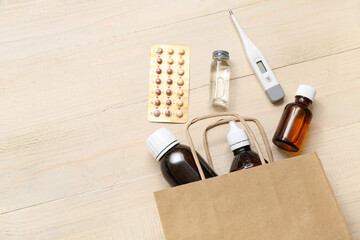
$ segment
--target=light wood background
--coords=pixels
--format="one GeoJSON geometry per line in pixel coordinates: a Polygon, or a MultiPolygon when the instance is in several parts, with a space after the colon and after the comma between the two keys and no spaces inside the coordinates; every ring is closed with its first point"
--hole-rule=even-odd
{"type": "MultiPolygon", "coordinates": [[[[79,239],[164,240],[162,230],[152,192],[169,187],[160,174],[159,165],[146,150],[144,142],[151,133],[161,127],[167,127],[185,144],[184,125],[156,124],[147,122],[147,104],[150,46],[155,43],[186,44],[191,47],[190,119],[211,112],[222,111],[208,104],[209,72],[212,50],[223,49],[230,51],[231,75],[230,111],[259,118],[271,139],[286,102],[292,101],[298,85],[302,83],[312,85],[318,92],[312,109],[314,116],[309,135],[303,153],[317,151],[354,239],[360,240],[360,57],[360,0],[299,0],[197,1],[103,0],[64,0],[60,1],[38,0],[2,0],[0,7],[0,239],[13,240],[21,239],[56,240],[79,239]],[[227,9],[232,9],[246,32],[267,58],[286,94],[285,102],[274,105],[269,102],[247,62],[241,43],[228,15],[227,9]]],[[[227,126],[212,130],[209,135],[211,150],[218,173],[227,173],[233,156],[226,144],[227,126]]],[[[198,150],[204,154],[200,137],[205,123],[193,127],[192,131],[198,150]]],[[[272,145],[276,161],[291,156],[272,145]]]]}

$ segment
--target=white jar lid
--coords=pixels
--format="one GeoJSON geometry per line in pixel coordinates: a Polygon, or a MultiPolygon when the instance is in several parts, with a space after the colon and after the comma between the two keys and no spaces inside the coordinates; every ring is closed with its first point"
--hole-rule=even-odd
{"type": "Polygon", "coordinates": [[[161,160],[160,159],[166,152],[179,143],[175,136],[167,129],[165,128],[160,128],[150,135],[146,141],[146,146],[148,150],[157,161],[161,160]]]}
{"type": "Polygon", "coordinates": [[[296,92],[295,96],[301,96],[305,97],[309,99],[313,102],[316,94],[316,89],[308,85],[302,84],[300,84],[296,92]]]}

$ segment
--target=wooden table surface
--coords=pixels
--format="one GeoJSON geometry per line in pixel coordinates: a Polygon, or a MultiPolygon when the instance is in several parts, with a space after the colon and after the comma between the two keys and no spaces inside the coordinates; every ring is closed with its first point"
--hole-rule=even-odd
{"type": "MultiPolygon", "coordinates": [[[[271,139],[285,104],[292,101],[299,83],[309,84],[318,90],[312,109],[314,115],[308,139],[301,153],[316,151],[321,159],[327,175],[354,239],[360,240],[360,144],[360,0],[306,0],[190,1],[65,0],[61,1],[29,0],[5,1],[0,2],[0,239],[12,240],[23,239],[52,240],[79,239],[164,240],[162,229],[152,192],[170,187],[161,176],[159,165],[145,149],[145,139],[160,126],[169,128],[185,144],[184,124],[156,124],[147,121],[147,105],[150,46],[155,43],[184,44],[191,46],[190,119],[211,112],[223,111],[208,104],[209,72],[212,50],[222,49],[229,50],[231,62],[230,103],[229,111],[258,118],[271,139]],[[247,61],[241,43],[228,14],[228,9],[232,9],[245,31],[266,57],[286,94],[284,102],[274,105],[269,102],[247,61]]],[[[228,171],[232,157],[225,138],[228,128],[224,126],[211,131],[209,142],[217,171],[222,174],[228,171]]],[[[206,123],[191,128],[197,148],[204,155],[200,136],[206,123]]],[[[292,156],[271,144],[275,159],[279,160],[292,156]]]]}

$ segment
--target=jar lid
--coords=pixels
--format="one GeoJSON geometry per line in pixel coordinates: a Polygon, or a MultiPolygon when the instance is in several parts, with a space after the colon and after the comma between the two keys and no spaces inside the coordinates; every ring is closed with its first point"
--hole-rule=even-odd
{"type": "Polygon", "coordinates": [[[167,152],[173,147],[179,143],[175,136],[167,129],[165,128],[160,128],[152,134],[149,137],[146,141],[146,146],[148,150],[153,156],[157,161],[159,161],[163,155],[167,152]]]}
{"type": "Polygon", "coordinates": [[[229,52],[228,52],[224,50],[217,50],[213,52],[213,59],[222,59],[229,60],[229,52]]]}
{"type": "Polygon", "coordinates": [[[305,97],[309,99],[313,102],[316,94],[316,89],[308,85],[302,84],[300,85],[299,85],[298,89],[295,95],[296,96],[301,96],[305,97]]]}

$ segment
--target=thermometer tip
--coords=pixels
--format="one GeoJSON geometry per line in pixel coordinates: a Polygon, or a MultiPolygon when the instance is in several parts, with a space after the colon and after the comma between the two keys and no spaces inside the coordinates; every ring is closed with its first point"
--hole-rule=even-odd
{"type": "Polygon", "coordinates": [[[232,15],[233,15],[233,14],[232,10],[229,10],[229,14],[232,15]]]}

